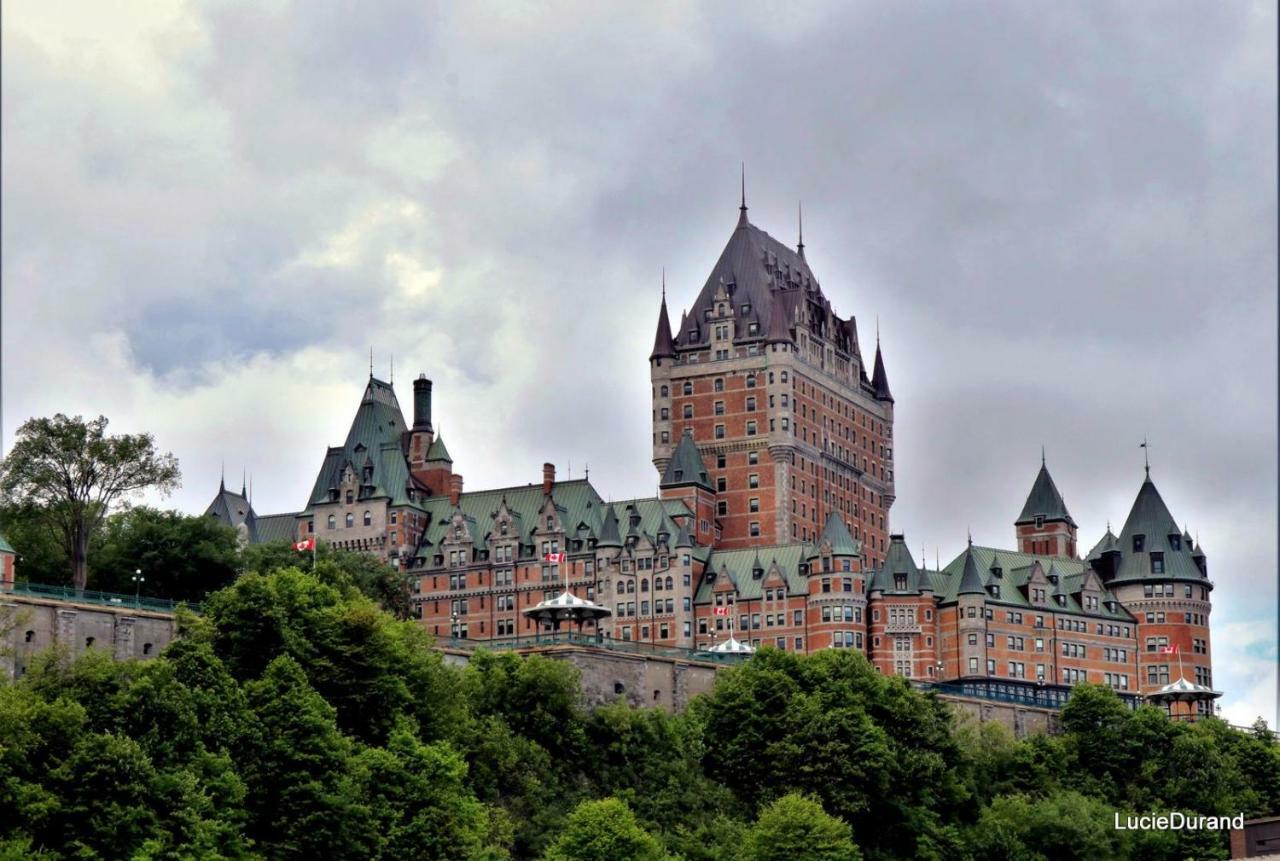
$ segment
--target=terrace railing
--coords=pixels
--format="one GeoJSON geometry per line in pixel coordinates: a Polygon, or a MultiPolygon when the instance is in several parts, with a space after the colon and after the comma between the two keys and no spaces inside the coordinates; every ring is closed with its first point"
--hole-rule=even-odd
{"type": "Polygon", "coordinates": [[[12,584],[6,584],[0,590],[0,594],[8,593],[70,602],[94,604],[113,607],[138,609],[157,612],[172,613],[180,604],[197,613],[201,612],[201,604],[153,597],[129,595],[93,590],[77,590],[70,586],[34,583],[26,581],[19,581],[12,584]]]}

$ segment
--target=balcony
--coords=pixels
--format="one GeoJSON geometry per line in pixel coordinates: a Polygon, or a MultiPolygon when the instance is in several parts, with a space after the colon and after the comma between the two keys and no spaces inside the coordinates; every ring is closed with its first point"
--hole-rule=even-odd
{"type": "Polygon", "coordinates": [[[917,621],[891,621],[886,624],[885,634],[919,634],[923,631],[921,623],[917,621]]]}

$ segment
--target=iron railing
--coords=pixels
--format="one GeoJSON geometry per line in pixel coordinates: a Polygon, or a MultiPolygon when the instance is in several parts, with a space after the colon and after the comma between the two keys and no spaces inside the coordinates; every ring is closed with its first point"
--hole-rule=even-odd
{"type": "Polygon", "coordinates": [[[77,590],[70,586],[44,584],[20,581],[12,584],[6,584],[1,591],[6,593],[81,603],[86,603],[123,608],[129,608],[171,613],[181,604],[196,613],[201,612],[201,605],[196,603],[144,596],[137,596],[93,590],[77,590]]]}
{"type": "Polygon", "coordinates": [[[437,646],[468,651],[484,650],[509,651],[561,645],[587,646],[622,653],[653,656],[710,663],[731,664],[739,663],[747,655],[662,646],[643,642],[622,640],[572,632],[544,632],[529,637],[499,638],[482,640],[448,637],[438,637],[437,646]]]}

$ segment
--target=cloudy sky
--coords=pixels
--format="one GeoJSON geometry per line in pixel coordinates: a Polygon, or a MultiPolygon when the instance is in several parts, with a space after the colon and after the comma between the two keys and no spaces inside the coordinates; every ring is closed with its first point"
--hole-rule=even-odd
{"type": "Polygon", "coordinates": [[[739,163],[745,161],[752,222],[794,242],[796,201],[804,200],[807,255],[839,313],[856,315],[866,344],[878,319],[897,408],[897,498],[891,526],[945,561],[961,550],[968,528],[979,543],[1007,545],[1042,447],[1087,546],[1124,518],[1142,479],[1141,439],[1151,439],[1152,474],[1174,514],[1202,538],[1215,582],[1215,678],[1233,722],[1276,713],[1276,27],[1274,3],[1164,3],[556,4],[57,2],[12,0],[3,5],[3,445],[26,417],[56,412],[108,415],[117,431],[149,431],[181,460],[185,482],[171,503],[198,512],[215,492],[221,461],[235,480],[250,469],[259,512],[298,509],[328,444],[341,442],[367,375],[369,348],[383,377],[393,356],[403,403],[419,370],[435,379],[436,419],[470,488],[536,481],[547,459],[618,498],[652,492],[647,361],[664,265],[675,315],[695,297],[737,219],[739,163]]]}

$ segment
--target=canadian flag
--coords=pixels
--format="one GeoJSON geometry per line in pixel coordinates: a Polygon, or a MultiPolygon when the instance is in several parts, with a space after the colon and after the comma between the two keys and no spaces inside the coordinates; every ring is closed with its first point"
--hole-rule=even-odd
{"type": "Polygon", "coordinates": [[[718,616],[729,616],[730,614],[731,608],[727,606],[719,606],[713,608],[713,615],[718,616]]]}
{"type": "Polygon", "coordinates": [[[563,564],[566,559],[566,553],[547,553],[545,556],[545,561],[554,564],[563,564]]]}
{"type": "Polygon", "coordinates": [[[1178,654],[1178,646],[1179,645],[1175,644],[1171,646],[1165,646],[1161,647],[1160,652],[1162,654],[1178,654]]]}
{"type": "Polygon", "coordinates": [[[296,551],[312,551],[315,547],[315,541],[314,537],[310,537],[304,540],[293,544],[293,549],[296,551]]]}

